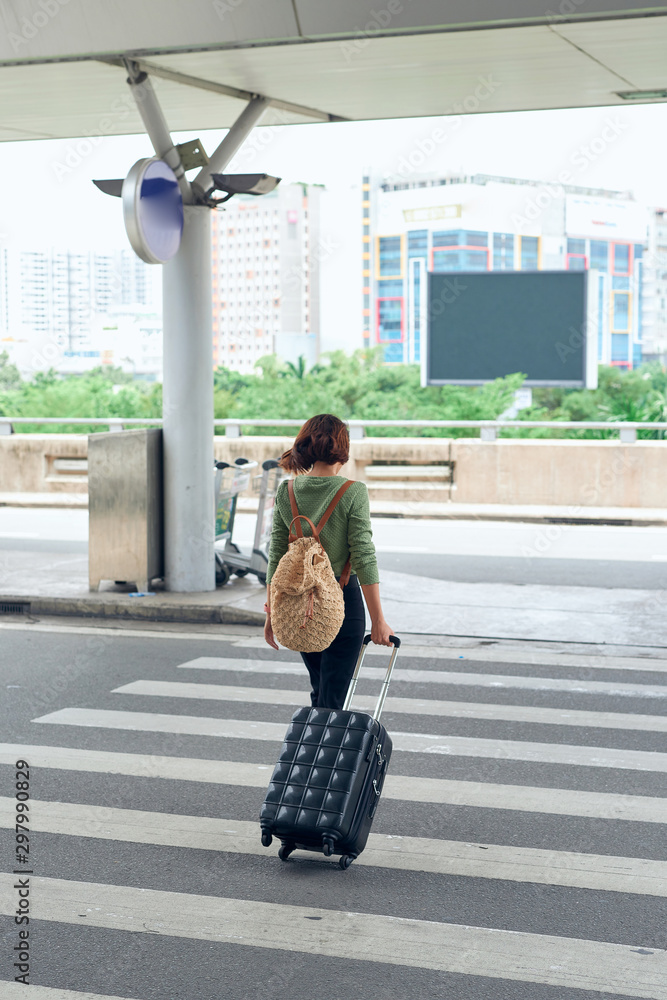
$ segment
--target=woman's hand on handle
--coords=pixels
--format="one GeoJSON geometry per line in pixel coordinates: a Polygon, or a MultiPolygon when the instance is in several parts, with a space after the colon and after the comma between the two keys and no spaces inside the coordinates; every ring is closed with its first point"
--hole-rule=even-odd
{"type": "Polygon", "coordinates": [[[380,599],[379,588],[379,584],[375,584],[361,585],[364,596],[372,624],[371,631],[371,639],[373,643],[384,645],[391,646],[390,637],[393,633],[391,628],[384,619],[380,599]]]}
{"type": "Polygon", "coordinates": [[[391,637],[394,634],[392,629],[383,618],[372,622],[371,631],[371,641],[376,644],[392,646],[391,637]]]}

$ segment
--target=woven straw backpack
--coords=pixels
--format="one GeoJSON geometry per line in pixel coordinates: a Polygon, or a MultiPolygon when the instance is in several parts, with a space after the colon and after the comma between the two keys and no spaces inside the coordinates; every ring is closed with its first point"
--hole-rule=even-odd
{"type": "Polygon", "coordinates": [[[294,493],[293,482],[288,480],[288,489],[293,517],[289,527],[288,550],[281,558],[272,577],[270,587],[271,622],[275,637],[282,646],[298,652],[322,651],[328,647],[339,632],[344,619],[344,602],[342,588],[348,582],[351,570],[350,559],[346,563],[339,583],[336,579],[329,558],[320,541],[320,532],[341,498],[354,481],[348,480],[339,489],[316,526],[304,515],[299,514],[294,493]],[[301,522],[302,518],[311,526],[312,536],[304,537],[301,522]],[[296,534],[292,534],[292,528],[296,521],[296,534]]]}

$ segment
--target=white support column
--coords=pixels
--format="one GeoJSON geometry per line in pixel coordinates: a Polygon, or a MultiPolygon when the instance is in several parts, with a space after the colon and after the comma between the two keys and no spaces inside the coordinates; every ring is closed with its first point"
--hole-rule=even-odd
{"type": "MultiPolygon", "coordinates": [[[[183,237],[178,253],[163,268],[163,401],[165,581],[167,590],[184,593],[215,591],[214,535],[213,372],[211,222],[211,208],[193,204],[193,194],[149,78],[131,60],[127,60],[128,81],[157,156],[163,158],[176,173],[185,204],[183,237]]],[[[224,169],[268,106],[268,100],[257,96],[247,106],[198,176],[199,191],[207,189],[211,173],[224,169]]]]}
{"type": "Polygon", "coordinates": [[[176,256],[163,267],[163,422],[164,459],[165,579],[167,591],[202,592],[215,590],[213,484],[213,430],[211,212],[207,207],[185,206],[185,221],[182,244],[176,256]]]}

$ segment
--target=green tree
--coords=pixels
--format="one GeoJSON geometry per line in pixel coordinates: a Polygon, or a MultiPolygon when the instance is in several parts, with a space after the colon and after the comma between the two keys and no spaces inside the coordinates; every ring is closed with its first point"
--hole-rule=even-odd
{"type": "Polygon", "coordinates": [[[18,369],[15,365],[9,363],[9,353],[3,350],[0,354],[0,393],[2,393],[18,389],[22,382],[21,376],[18,369]]]}
{"type": "Polygon", "coordinates": [[[300,355],[296,364],[292,362],[286,362],[284,375],[292,377],[299,380],[303,380],[306,376],[307,372],[307,363],[304,356],[300,355]]]}

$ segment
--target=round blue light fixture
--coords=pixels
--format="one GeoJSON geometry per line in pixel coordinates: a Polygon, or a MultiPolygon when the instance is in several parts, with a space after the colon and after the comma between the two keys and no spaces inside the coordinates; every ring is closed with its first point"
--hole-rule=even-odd
{"type": "Polygon", "coordinates": [[[132,248],[141,259],[150,264],[164,264],[178,252],[182,236],[184,219],[182,196],[176,176],[170,167],[160,158],[154,157],[137,160],[122,184],[122,198],[125,227],[132,248]]]}

